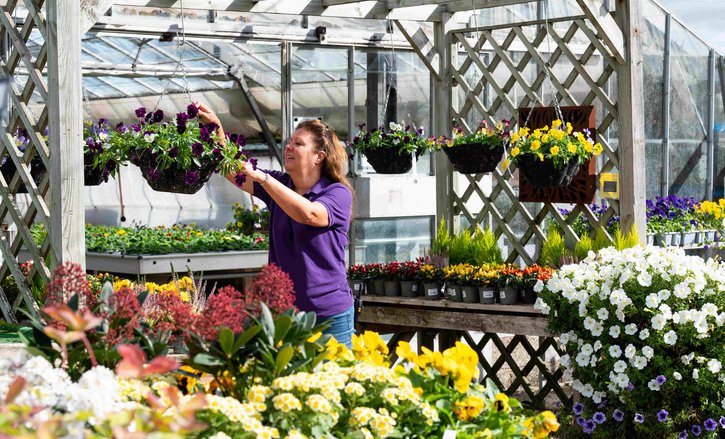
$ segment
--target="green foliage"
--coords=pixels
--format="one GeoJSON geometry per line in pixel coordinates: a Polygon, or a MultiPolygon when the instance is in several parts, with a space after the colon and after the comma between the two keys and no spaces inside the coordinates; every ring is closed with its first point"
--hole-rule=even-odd
{"type": "Polygon", "coordinates": [[[478,228],[474,234],[472,242],[473,250],[473,258],[476,264],[498,264],[503,263],[502,250],[498,244],[498,240],[494,233],[487,227],[483,232],[478,228]]]}
{"type": "Polygon", "coordinates": [[[444,218],[441,218],[436,234],[431,247],[430,253],[434,255],[449,255],[450,236],[444,218]]]}
{"type": "Polygon", "coordinates": [[[574,248],[573,255],[576,259],[580,261],[586,258],[588,254],[588,252],[594,250],[594,242],[588,234],[584,234],[576,244],[574,248]]]}
{"type": "Polygon", "coordinates": [[[472,238],[469,230],[464,230],[452,237],[449,243],[449,263],[453,265],[465,263],[474,264],[474,258],[472,242],[472,238]]]}
{"type": "Polygon", "coordinates": [[[261,303],[262,315],[254,320],[244,331],[235,335],[229,328],[221,327],[216,342],[208,343],[196,334],[190,334],[192,339],[187,342],[190,354],[186,361],[188,365],[199,371],[208,373],[214,377],[224,395],[244,400],[248,389],[258,378],[268,383],[277,377],[311,370],[325,358],[324,346],[330,337],[325,335],[316,339],[312,336],[328,327],[326,323],[318,324],[315,313],[289,310],[274,318],[266,305],[261,303]]]}
{"type": "Polygon", "coordinates": [[[226,230],[230,232],[241,233],[239,234],[250,235],[256,230],[262,229],[264,230],[269,229],[269,210],[259,208],[259,206],[255,205],[251,209],[247,209],[238,203],[233,204],[234,212],[234,221],[226,224],[226,230]]]}
{"type": "Polygon", "coordinates": [[[361,124],[359,133],[354,138],[350,145],[354,151],[362,153],[369,150],[386,149],[394,149],[398,151],[398,154],[423,153],[435,147],[435,142],[424,136],[422,126],[418,129],[404,123],[398,124],[394,122],[390,122],[389,127],[381,126],[376,129],[369,131],[365,129],[365,124],[361,124]]]}
{"type": "Polygon", "coordinates": [[[594,243],[594,251],[598,251],[605,248],[612,246],[612,242],[607,236],[603,229],[598,229],[595,234],[594,243]]]}
{"type": "Polygon", "coordinates": [[[637,230],[633,227],[626,235],[622,233],[619,229],[615,232],[614,247],[618,250],[623,250],[627,248],[631,248],[639,245],[639,238],[637,230]]]}
{"type": "Polygon", "coordinates": [[[562,261],[570,257],[571,255],[565,245],[564,237],[556,230],[553,228],[548,231],[546,241],[542,244],[541,255],[539,261],[539,265],[550,267],[560,267],[562,261]]]}

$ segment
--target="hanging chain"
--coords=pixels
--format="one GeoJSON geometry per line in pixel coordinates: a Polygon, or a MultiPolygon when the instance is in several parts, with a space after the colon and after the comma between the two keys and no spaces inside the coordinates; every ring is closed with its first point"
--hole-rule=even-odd
{"type": "MultiPolygon", "coordinates": [[[[390,17],[390,10],[388,10],[388,15],[387,26],[390,31],[390,36],[392,56],[392,62],[390,66],[390,77],[395,70],[396,64],[396,57],[395,53],[393,35],[394,29],[392,21],[389,17],[390,17]]],[[[391,87],[389,83],[388,83],[386,88],[386,92],[382,109],[382,114],[381,119],[384,126],[385,124],[385,113],[386,113],[389,100],[391,87]]],[[[386,69],[388,66],[387,57],[385,59],[385,63],[386,69]]]]}
{"type": "Polygon", "coordinates": [[[173,78],[176,76],[177,71],[181,68],[182,77],[184,85],[184,90],[190,103],[192,102],[186,74],[186,70],[184,62],[184,54],[186,49],[185,30],[184,13],[183,0],[180,0],[181,24],[181,37],[179,40],[179,35],[177,31],[177,48],[180,48],[179,59],[166,84],[153,109],[158,109],[159,105],[164,97],[167,93],[173,78]]]}

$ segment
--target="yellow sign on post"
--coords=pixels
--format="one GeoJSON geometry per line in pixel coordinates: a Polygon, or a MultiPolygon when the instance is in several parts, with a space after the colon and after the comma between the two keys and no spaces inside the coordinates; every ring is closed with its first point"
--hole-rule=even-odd
{"type": "Polygon", "coordinates": [[[601,173],[599,177],[599,185],[600,193],[601,197],[606,198],[615,199],[619,199],[620,190],[619,189],[619,174],[615,173],[601,173]]]}

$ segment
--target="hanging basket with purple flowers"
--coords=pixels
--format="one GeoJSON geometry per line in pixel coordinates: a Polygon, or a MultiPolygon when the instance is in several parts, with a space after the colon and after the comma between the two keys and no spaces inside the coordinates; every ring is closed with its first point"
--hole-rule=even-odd
{"type": "Polygon", "coordinates": [[[365,124],[359,125],[360,131],[349,145],[353,151],[362,153],[375,171],[380,174],[399,174],[408,172],[412,167],[412,158],[414,153],[416,157],[434,148],[435,139],[423,137],[423,127],[417,128],[408,125],[391,122],[388,127],[382,126],[370,131],[365,129],[365,124]]]}
{"type": "Polygon", "coordinates": [[[198,109],[194,104],[190,104],[185,112],[177,113],[172,121],[165,121],[163,110],[148,112],[142,107],[135,110],[138,122],[123,130],[117,129],[114,135],[113,142],[120,151],[122,159],[127,159],[140,168],[143,176],[152,188],[157,191],[187,194],[196,193],[209,179],[214,172],[221,172],[227,174],[237,169],[240,160],[247,160],[241,148],[247,144],[244,136],[233,134],[224,139],[219,139],[216,134],[217,125],[203,123],[198,118],[198,109]]]}

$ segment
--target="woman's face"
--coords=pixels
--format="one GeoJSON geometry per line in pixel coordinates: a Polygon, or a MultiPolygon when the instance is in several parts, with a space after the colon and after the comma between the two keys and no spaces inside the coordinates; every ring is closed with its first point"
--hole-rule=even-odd
{"type": "Polygon", "coordinates": [[[321,162],[324,157],[324,153],[317,151],[314,145],[312,136],[307,130],[296,130],[291,137],[284,149],[284,164],[285,170],[289,173],[307,173],[313,171],[321,162]]]}

